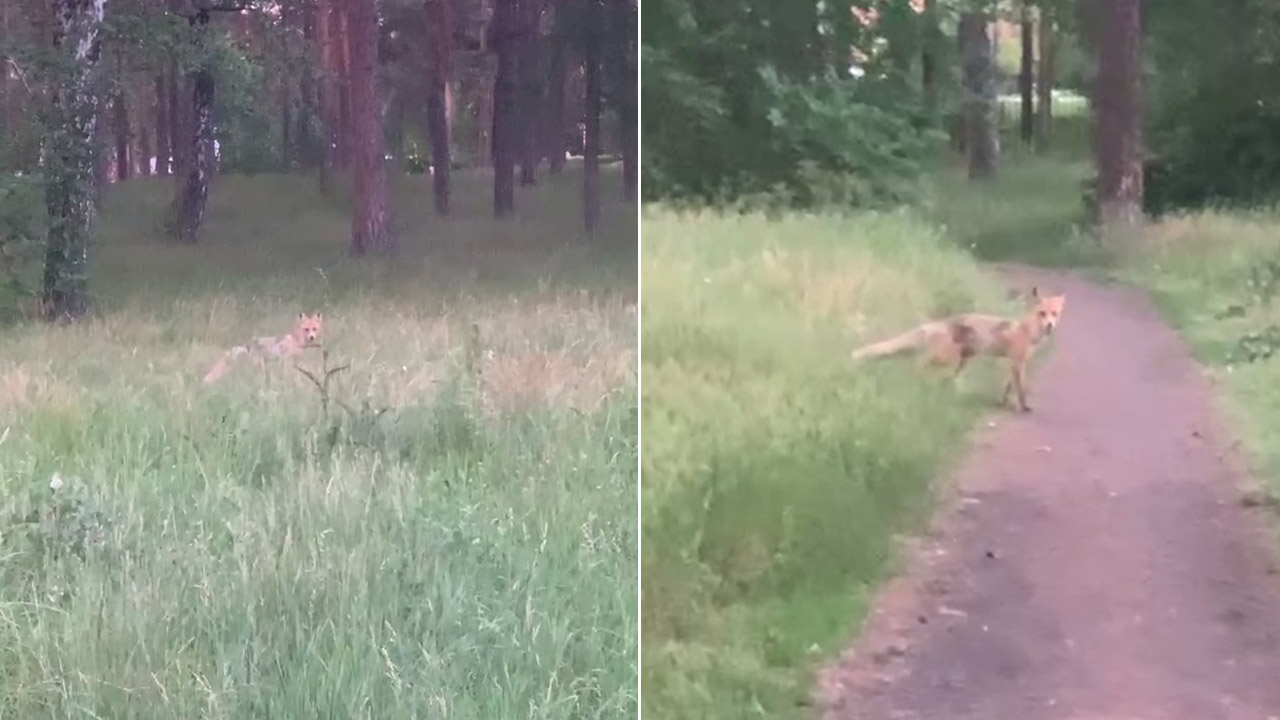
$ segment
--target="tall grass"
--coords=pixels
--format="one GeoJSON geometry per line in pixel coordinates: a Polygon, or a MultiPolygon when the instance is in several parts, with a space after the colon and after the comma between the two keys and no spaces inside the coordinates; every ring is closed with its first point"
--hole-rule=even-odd
{"type": "Polygon", "coordinates": [[[1000,310],[999,292],[963,251],[944,242],[930,225],[905,213],[845,217],[682,214],[656,207],[644,211],[641,266],[645,284],[643,303],[642,607],[644,712],[653,719],[805,716],[813,663],[845,640],[860,620],[868,591],[887,569],[891,536],[921,517],[939,464],[959,448],[977,413],[992,408],[996,388],[990,364],[980,363],[957,392],[943,380],[923,374],[909,362],[853,367],[848,354],[855,344],[901,330],[928,317],[976,308],[1000,310]]]}
{"type": "MultiPolygon", "coordinates": [[[[199,247],[169,247],[158,235],[169,183],[143,180],[110,189],[92,278],[103,310],[100,319],[79,326],[24,325],[4,331],[0,380],[0,715],[18,717],[192,718],[196,717],[625,718],[636,714],[636,484],[635,209],[606,192],[606,233],[589,243],[578,229],[578,188],[571,174],[521,194],[519,220],[498,224],[485,217],[485,177],[461,175],[454,220],[431,218],[426,181],[400,178],[393,208],[405,251],[395,263],[355,262],[344,257],[349,230],[344,200],[319,196],[310,177],[220,177],[212,195],[205,237],[199,247]],[[211,388],[199,381],[224,348],[257,335],[285,333],[299,311],[324,311],[329,366],[350,366],[332,375],[324,394],[289,363],[242,364],[211,388]]],[[[325,361],[313,351],[298,363],[319,378],[325,361]]]]}

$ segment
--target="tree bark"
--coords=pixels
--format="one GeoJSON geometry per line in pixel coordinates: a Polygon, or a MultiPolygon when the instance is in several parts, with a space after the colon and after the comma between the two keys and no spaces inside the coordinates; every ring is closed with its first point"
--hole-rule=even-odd
{"type": "Polygon", "coordinates": [[[544,153],[548,159],[548,169],[551,174],[559,174],[563,169],[566,161],[565,144],[566,104],[566,87],[568,79],[569,55],[567,41],[562,34],[558,33],[551,50],[547,115],[544,130],[544,153]]]}
{"type": "Polygon", "coordinates": [[[542,0],[520,0],[521,32],[519,37],[520,99],[518,104],[520,169],[520,185],[527,186],[535,184],[537,167],[541,159],[541,146],[540,129],[544,119],[545,112],[543,72],[541,68],[543,51],[539,30],[543,4],[542,0]]]}
{"type": "Polygon", "coordinates": [[[1054,22],[1051,9],[1043,3],[1039,11],[1039,67],[1037,75],[1037,100],[1035,134],[1034,140],[1036,151],[1042,154],[1049,150],[1052,120],[1053,87],[1055,82],[1056,68],[1055,58],[1056,52],[1056,42],[1054,36],[1054,22]]]}
{"type": "Polygon", "coordinates": [[[128,111],[124,91],[118,90],[112,97],[115,167],[116,171],[115,176],[117,181],[127,180],[130,176],[131,167],[131,154],[130,149],[131,137],[128,111]]]}
{"type": "Polygon", "coordinates": [[[99,103],[93,84],[93,75],[100,58],[99,42],[106,0],[58,0],[53,42],[55,52],[65,55],[68,63],[65,73],[51,88],[49,133],[45,188],[49,224],[43,277],[42,314],[47,319],[83,317],[91,312],[92,305],[88,290],[88,254],[96,217],[94,171],[99,113],[99,103]]]}
{"type": "MultiPolygon", "coordinates": [[[[598,227],[600,207],[599,198],[599,169],[601,90],[600,84],[601,56],[601,40],[598,33],[586,32],[584,40],[584,78],[585,82],[584,103],[585,126],[583,176],[583,210],[584,226],[588,234],[594,236],[598,227]]],[[[588,28],[600,27],[601,10],[599,0],[587,0],[588,28]]]]}
{"type": "Polygon", "coordinates": [[[619,46],[620,81],[618,91],[620,96],[618,102],[619,140],[623,168],[622,199],[629,201],[636,199],[638,187],[638,107],[637,22],[638,5],[631,2],[617,2],[614,6],[618,14],[619,36],[613,39],[619,46]]]}
{"type": "Polygon", "coordinates": [[[150,129],[144,124],[140,124],[139,130],[138,151],[139,158],[135,162],[142,176],[150,176],[154,174],[154,170],[152,166],[152,160],[154,153],[152,145],[150,129]]]}
{"type": "MultiPolygon", "coordinates": [[[[211,68],[201,60],[189,71],[189,83],[192,88],[185,173],[176,203],[177,213],[173,231],[174,239],[192,245],[198,241],[207,203],[209,185],[214,168],[214,128],[212,114],[215,91],[215,79],[211,68]]],[[[190,16],[189,25],[198,58],[203,54],[202,49],[209,41],[209,16],[207,11],[190,16]]]]}
{"type": "Polygon", "coordinates": [[[431,159],[433,192],[436,210],[440,216],[448,216],[450,212],[451,141],[448,90],[453,71],[452,64],[453,47],[452,36],[453,27],[450,0],[426,0],[426,9],[432,52],[427,103],[427,120],[431,159]]]}
{"type": "Polygon", "coordinates": [[[1019,83],[1021,104],[1020,111],[1020,137],[1025,144],[1029,145],[1033,142],[1034,126],[1034,27],[1028,0],[1023,0],[1021,8],[1021,49],[1019,83]]]}
{"type": "Polygon", "coordinates": [[[322,125],[320,143],[318,179],[321,193],[328,192],[331,174],[336,164],[337,146],[339,139],[339,119],[333,49],[332,8],[329,0],[316,0],[315,7],[316,65],[319,69],[319,77],[316,84],[316,95],[322,125]]]}
{"type": "Polygon", "coordinates": [[[922,31],[921,36],[921,85],[925,106],[931,117],[936,112],[938,101],[937,76],[937,62],[938,22],[935,7],[936,0],[923,0],[923,8],[921,14],[922,31]]]}
{"type": "Polygon", "coordinates": [[[170,171],[170,148],[168,110],[168,86],[163,72],[156,76],[154,82],[156,101],[155,135],[156,155],[156,175],[168,175],[170,171]]]}
{"type": "MultiPolygon", "coordinates": [[[[299,85],[300,102],[295,116],[296,128],[294,135],[295,145],[295,157],[302,166],[307,168],[320,166],[319,143],[314,132],[314,119],[316,115],[316,88],[314,63],[306,63],[302,70],[299,85]]],[[[309,48],[315,37],[315,3],[307,3],[303,8],[302,30],[305,45],[309,48]]]]}
{"type": "Polygon", "coordinates": [[[168,134],[172,158],[170,166],[170,174],[182,177],[186,166],[187,137],[186,129],[188,125],[184,122],[183,103],[186,94],[176,60],[171,59],[169,63],[167,102],[168,107],[167,118],[169,125],[168,134]]]}
{"type": "Polygon", "coordinates": [[[1143,183],[1142,160],[1142,132],[1141,33],[1140,0],[1111,0],[1102,8],[1097,29],[1097,75],[1095,80],[1097,196],[1098,218],[1104,227],[1135,226],[1142,220],[1143,183]]]}
{"type": "Polygon", "coordinates": [[[345,20],[346,37],[350,45],[350,74],[354,208],[352,216],[352,254],[360,256],[370,253],[383,255],[392,253],[396,248],[395,239],[390,230],[387,214],[383,132],[380,122],[377,86],[377,62],[378,24],[376,0],[349,0],[345,20]]]}
{"type": "Polygon", "coordinates": [[[492,44],[497,60],[493,89],[492,134],[492,150],[494,175],[493,196],[494,217],[499,218],[509,217],[514,211],[514,183],[515,157],[518,147],[518,125],[516,101],[519,45],[521,33],[518,0],[495,0],[494,14],[492,22],[492,44]]]}
{"type": "Polygon", "coordinates": [[[333,47],[336,53],[335,64],[338,100],[338,140],[336,158],[339,167],[346,169],[351,168],[353,136],[356,132],[353,121],[353,107],[351,71],[351,44],[349,22],[349,16],[342,8],[350,9],[343,0],[335,5],[333,26],[336,31],[336,41],[333,47]]]}
{"type": "Polygon", "coordinates": [[[993,66],[993,47],[987,35],[988,22],[985,15],[972,12],[961,13],[958,31],[961,39],[964,83],[964,115],[969,166],[968,175],[973,181],[995,177],[999,154],[999,143],[996,120],[996,99],[993,66]]]}

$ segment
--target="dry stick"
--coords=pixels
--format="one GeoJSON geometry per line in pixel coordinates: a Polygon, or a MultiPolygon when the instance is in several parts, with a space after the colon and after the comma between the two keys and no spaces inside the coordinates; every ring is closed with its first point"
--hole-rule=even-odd
{"type": "Polygon", "coordinates": [[[332,376],[337,373],[350,368],[349,364],[344,365],[330,369],[327,364],[328,354],[328,350],[322,351],[322,369],[324,373],[323,381],[319,379],[312,373],[308,370],[297,364],[293,365],[296,369],[307,377],[317,388],[320,394],[322,407],[322,411],[327,415],[329,402],[329,392],[328,387],[332,376]]]}

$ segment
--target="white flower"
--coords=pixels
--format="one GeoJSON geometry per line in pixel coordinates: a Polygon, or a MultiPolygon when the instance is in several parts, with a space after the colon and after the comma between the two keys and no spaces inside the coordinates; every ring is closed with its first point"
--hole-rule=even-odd
{"type": "Polygon", "coordinates": [[[58,473],[54,473],[51,480],[49,484],[51,490],[56,491],[60,489],[64,486],[64,480],[58,473]]]}

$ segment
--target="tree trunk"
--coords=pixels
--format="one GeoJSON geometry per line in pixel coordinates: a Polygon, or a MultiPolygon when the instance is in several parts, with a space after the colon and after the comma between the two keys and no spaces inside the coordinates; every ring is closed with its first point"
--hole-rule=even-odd
{"type": "Polygon", "coordinates": [[[558,174],[563,170],[565,163],[566,88],[569,64],[569,53],[566,45],[568,41],[561,36],[553,39],[550,63],[546,121],[544,128],[544,153],[548,160],[548,169],[551,174],[558,174]]]}
{"type": "Polygon", "coordinates": [[[543,0],[521,0],[521,32],[519,37],[520,99],[517,110],[519,123],[520,184],[525,187],[536,183],[536,169],[541,159],[541,145],[540,130],[545,114],[543,71],[541,67],[543,53],[539,31],[543,0]]]}
{"type": "Polygon", "coordinates": [[[937,75],[937,62],[938,22],[935,9],[935,0],[923,0],[923,6],[921,14],[922,23],[921,42],[921,85],[925,106],[931,117],[936,113],[938,102],[937,75]]]}
{"type": "Polygon", "coordinates": [[[638,6],[632,3],[619,1],[613,5],[618,17],[619,32],[614,41],[618,46],[619,81],[618,88],[618,106],[619,142],[623,164],[622,187],[623,199],[629,201],[636,199],[638,186],[638,72],[636,39],[638,6]]]}
{"type": "Polygon", "coordinates": [[[281,128],[281,160],[283,169],[287,172],[293,168],[295,141],[293,134],[293,106],[289,81],[281,83],[280,94],[281,128]]]}
{"type": "MultiPolygon", "coordinates": [[[[601,39],[597,33],[587,31],[584,44],[584,76],[585,84],[584,103],[585,127],[583,173],[583,210],[584,226],[588,234],[594,236],[598,227],[599,213],[599,165],[601,97],[600,77],[601,55],[601,39]]],[[[600,27],[601,8],[599,0],[587,0],[588,28],[600,27]]]]}
{"type": "MultiPolygon", "coordinates": [[[[295,146],[295,157],[301,166],[308,168],[319,166],[319,143],[314,133],[314,119],[316,115],[316,99],[315,64],[310,62],[304,64],[299,81],[300,102],[295,116],[296,130],[294,134],[295,146]]],[[[307,3],[303,8],[303,35],[305,46],[310,47],[315,37],[315,7],[313,3],[307,3]]]]}
{"type": "Polygon", "coordinates": [[[452,76],[453,32],[450,0],[426,0],[426,10],[432,53],[427,102],[427,120],[431,159],[433,192],[436,210],[440,216],[448,216],[450,212],[451,140],[448,95],[449,82],[452,76]]]}
{"type": "Polygon", "coordinates": [[[168,104],[169,100],[168,85],[165,80],[165,75],[162,73],[157,75],[154,81],[156,101],[155,137],[156,141],[156,175],[168,175],[170,171],[170,125],[168,117],[168,104]]]}
{"type": "Polygon", "coordinates": [[[92,310],[88,289],[88,254],[96,213],[94,167],[99,104],[92,82],[94,69],[100,59],[99,36],[102,25],[105,0],[58,0],[53,42],[55,51],[66,55],[69,63],[62,77],[51,87],[49,132],[45,187],[49,223],[43,279],[42,314],[47,319],[83,317],[92,310]]]}
{"type": "Polygon", "coordinates": [[[1095,79],[1097,196],[1098,218],[1104,227],[1135,226],[1141,221],[1143,196],[1142,143],[1143,110],[1142,105],[1140,0],[1113,0],[1100,9],[1097,49],[1097,75],[1095,79]]]}
{"type": "Polygon", "coordinates": [[[1039,11],[1039,47],[1040,53],[1037,83],[1037,100],[1035,134],[1035,148],[1038,153],[1046,153],[1049,147],[1052,118],[1052,92],[1056,76],[1055,60],[1056,48],[1052,12],[1047,6],[1042,4],[1039,11]]]}
{"type": "Polygon", "coordinates": [[[127,180],[130,176],[131,164],[130,142],[131,138],[129,123],[128,109],[123,91],[119,89],[114,95],[112,99],[114,134],[115,176],[117,181],[127,180]]]}
{"type": "MultiPolygon", "coordinates": [[[[211,68],[201,60],[189,71],[188,82],[191,88],[190,114],[187,119],[186,156],[184,174],[176,202],[177,212],[173,230],[173,238],[187,244],[197,242],[204,217],[207,201],[209,184],[214,167],[214,130],[212,113],[215,91],[215,80],[211,68]]],[[[196,57],[200,58],[210,39],[209,17],[208,13],[199,13],[188,19],[196,57]]]]}
{"type": "Polygon", "coordinates": [[[495,0],[493,27],[493,46],[498,60],[493,89],[492,138],[494,181],[493,190],[495,218],[509,217],[514,211],[514,174],[519,124],[516,103],[520,34],[521,36],[518,0],[495,0]]]}
{"type": "Polygon", "coordinates": [[[333,28],[336,32],[336,41],[333,46],[336,54],[335,68],[337,81],[338,117],[337,147],[336,158],[339,167],[346,169],[351,167],[352,143],[356,131],[353,122],[353,106],[351,72],[351,45],[348,15],[344,10],[345,4],[340,2],[335,5],[333,28]]]}
{"type": "Polygon", "coordinates": [[[187,160],[187,129],[190,125],[185,122],[183,110],[189,89],[185,87],[176,60],[171,60],[169,66],[169,86],[167,95],[169,131],[169,139],[172,157],[170,173],[177,177],[184,177],[187,160]]]}
{"type": "Polygon", "coordinates": [[[958,31],[961,39],[964,83],[964,112],[970,179],[987,179],[995,176],[999,155],[999,141],[996,120],[996,99],[993,66],[993,47],[987,35],[988,21],[983,14],[971,12],[961,13],[958,31]]]}
{"type": "Polygon", "coordinates": [[[1033,139],[1034,125],[1034,29],[1028,0],[1023,0],[1021,8],[1021,49],[1019,85],[1021,103],[1020,112],[1020,137],[1025,144],[1030,145],[1033,139]]]}
{"type": "Polygon", "coordinates": [[[321,123],[318,179],[321,193],[328,192],[331,174],[336,164],[336,148],[338,141],[338,127],[337,94],[333,62],[334,54],[333,49],[332,12],[329,0],[316,0],[315,7],[316,65],[319,69],[319,76],[316,85],[316,94],[321,123]]]}
{"type": "Polygon", "coordinates": [[[352,159],[354,199],[351,253],[360,256],[370,253],[389,254],[395,251],[395,239],[390,231],[387,212],[383,133],[379,118],[377,84],[377,62],[378,24],[376,0],[348,0],[345,24],[345,36],[350,44],[350,99],[352,115],[352,159]]]}
{"type": "Polygon", "coordinates": [[[153,152],[150,129],[144,124],[140,124],[139,131],[139,141],[138,146],[140,163],[138,165],[141,175],[146,176],[150,176],[154,174],[152,164],[153,152]]]}

